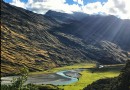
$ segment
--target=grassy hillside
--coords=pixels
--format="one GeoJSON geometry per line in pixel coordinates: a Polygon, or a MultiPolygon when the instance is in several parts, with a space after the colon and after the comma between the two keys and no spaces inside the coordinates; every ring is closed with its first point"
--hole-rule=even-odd
{"type": "Polygon", "coordinates": [[[48,30],[53,28],[55,25],[55,27],[59,27],[60,25],[54,20],[47,17],[45,17],[42,15],[35,14],[29,11],[13,6],[10,5],[3,2],[2,1],[1,14],[2,12],[1,19],[1,39],[2,43],[1,48],[2,48],[1,53],[1,64],[2,62],[1,69],[2,75],[13,75],[19,73],[19,68],[23,67],[23,65],[27,66],[29,69],[29,71],[37,71],[46,70],[54,67],[66,65],[71,64],[78,62],[85,61],[86,59],[84,55],[76,49],[68,47],[58,40],[58,38],[52,35],[48,32],[48,30]],[[72,56],[76,55],[75,56],[75,57],[72,56]]]}
{"type": "Polygon", "coordinates": [[[119,47],[116,45],[108,41],[104,41],[100,42],[96,45],[90,44],[84,39],[77,36],[73,34],[62,32],[70,29],[68,28],[71,28],[67,25],[71,25],[69,23],[65,25],[48,16],[37,14],[27,10],[10,5],[2,1],[1,6],[1,54],[1,72],[2,76],[7,75],[14,75],[19,73],[19,68],[23,67],[24,65],[28,67],[30,72],[38,71],[42,71],[56,67],[59,67],[67,65],[71,65],[77,63],[90,62],[95,61],[106,64],[124,63],[126,61],[127,57],[126,53],[119,47]]]}
{"type": "Polygon", "coordinates": [[[53,64],[47,53],[47,51],[40,49],[31,42],[25,35],[21,34],[19,34],[15,32],[12,30],[11,30],[4,25],[2,26],[1,27],[2,36],[1,39],[2,37],[1,44],[2,42],[1,49],[1,74],[4,75],[11,75],[9,74],[11,71],[12,76],[14,74],[18,74],[21,67],[23,67],[23,65],[28,67],[30,71],[39,71],[44,69],[42,68],[48,67],[48,69],[53,67],[57,67],[56,66],[54,62],[53,64]],[[39,62],[37,61],[38,59],[39,61],[39,62]]]}

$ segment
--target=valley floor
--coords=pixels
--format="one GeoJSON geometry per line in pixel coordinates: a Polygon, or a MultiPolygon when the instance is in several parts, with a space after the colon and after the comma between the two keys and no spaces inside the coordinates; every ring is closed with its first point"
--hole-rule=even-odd
{"type": "Polygon", "coordinates": [[[79,69],[79,68],[81,69],[85,69],[84,71],[80,72],[81,76],[77,79],[80,79],[76,82],[68,85],[58,85],[59,88],[66,90],[81,90],[88,85],[97,80],[102,78],[106,78],[115,77],[119,75],[120,71],[124,66],[123,64],[107,65],[106,65],[102,68],[98,69],[100,68],[95,68],[96,65],[93,63],[84,63],[82,64],[77,64],[75,65],[62,67],[56,68],[49,70],[48,70],[44,72],[38,72],[30,73],[31,75],[35,74],[48,73],[52,73],[64,70],[79,69]]]}
{"type": "MultiPolygon", "coordinates": [[[[44,79],[47,80],[45,79],[49,80],[49,75],[52,76],[52,75],[55,76],[53,75],[57,76],[58,75],[54,73],[65,71],[67,71],[68,72],[69,70],[68,76],[69,75],[72,75],[74,73],[70,72],[70,71],[74,71],[78,69],[82,71],[79,72],[80,76],[79,78],[79,76],[77,77],[78,79],[79,80],[70,84],[62,84],[58,85],[60,84],[57,85],[55,84],[57,87],[63,90],[83,90],[83,88],[95,81],[99,79],[106,78],[115,77],[119,75],[120,71],[124,66],[123,64],[106,65],[105,66],[104,64],[102,68],[97,68],[95,63],[80,63],[82,64],[78,64],[67,66],[56,68],[51,69],[46,71],[40,72],[33,72],[29,73],[29,75],[28,80],[31,77],[36,77],[37,75],[37,78],[32,78],[33,81],[41,79],[40,82],[37,83],[40,83],[41,81],[45,82],[47,81],[44,81],[44,79]],[[48,76],[46,79],[45,77],[47,74],[48,76]],[[42,78],[38,76],[41,76],[42,74],[42,78]],[[34,79],[36,80],[33,80],[34,79]]],[[[61,81],[63,78],[62,76],[61,81]]],[[[60,80],[60,79],[56,79],[59,80],[60,80]]],[[[57,77],[59,78],[59,76],[57,77]]],[[[51,77],[50,79],[52,79],[51,77]]],[[[62,83],[64,83],[63,81],[62,83]]],[[[71,80],[71,77],[70,78],[71,80]]]]}

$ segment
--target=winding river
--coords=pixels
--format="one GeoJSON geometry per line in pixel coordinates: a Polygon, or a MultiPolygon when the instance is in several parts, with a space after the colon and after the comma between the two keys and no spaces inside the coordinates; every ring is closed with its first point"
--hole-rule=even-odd
{"type": "MultiPolygon", "coordinates": [[[[28,78],[25,84],[31,83],[36,84],[46,84],[61,85],[65,85],[73,83],[78,81],[78,79],[80,76],[79,72],[83,71],[81,70],[83,69],[77,69],[73,70],[68,70],[60,71],[55,73],[43,74],[32,75],[28,76],[28,78]]],[[[13,80],[13,78],[17,78],[19,76],[11,76],[7,77],[2,77],[1,80],[1,84],[11,84],[11,80],[13,80]]]]}

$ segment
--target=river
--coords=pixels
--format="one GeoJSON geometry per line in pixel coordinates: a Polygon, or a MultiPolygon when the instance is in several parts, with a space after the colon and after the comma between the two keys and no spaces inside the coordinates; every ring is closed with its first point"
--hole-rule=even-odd
{"type": "MultiPolygon", "coordinates": [[[[73,70],[67,70],[61,71],[54,73],[44,74],[30,75],[28,77],[27,81],[24,83],[26,84],[30,83],[35,84],[46,84],[61,85],[65,85],[73,83],[78,81],[78,79],[80,76],[80,74],[79,73],[83,70],[81,69],[75,69],[73,70]]],[[[13,80],[13,78],[16,78],[20,76],[9,76],[7,77],[2,77],[1,80],[1,84],[11,84],[11,80],[13,80]]]]}

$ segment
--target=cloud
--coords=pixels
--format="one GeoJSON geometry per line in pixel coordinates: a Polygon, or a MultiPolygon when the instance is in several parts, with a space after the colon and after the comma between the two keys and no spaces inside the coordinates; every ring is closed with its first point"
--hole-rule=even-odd
{"type": "Polygon", "coordinates": [[[14,5],[18,7],[20,7],[26,9],[25,3],[20,1],[21,0],[13,0],[10,4],[14,5]]]}
{"type": "Polygon", "coordinates": [[[34,12],[38,13],[43,14],[47,12],[49,10],[62,11],[63,7],[61,6],[64,5],[65,1],[66,0],[29,0],[27,4],[26,8],[34,12]],[[59,8],[60,7],[62,8],[59,8]]]}
{"type": "Polygon", "coordinates": [[[75,11],[81,12],[81,7],[79,5],[75,4],[70,5],[66,3],[66,0],[28,0],[28,2],[26,3],[24,3],[19,0],[13,0],[12,4],[11,2],[10,4],[20,7],[30,10],[36,13],[43,14],[45,14],[48,10],[52,10],[60,12],[70,13],[74,13],[72,12],[75,11]]]}
{"type": "Polygon", "coordinates": [[[102,11],[102,6],[101,2],[96,2],[94,3],[89,3],[83,7],[83,12],[90,14],[97,14],[102,11]]]}
{"type": "Polygon", "coordinates": [[[130,0],[108,0],[108,2],[107,2],[102,6],[103,10],[102,12],[104,12],[109,15],[114,15],[119,17],[123,19],[130,19],[130,4],[129,6],[130,0]]]}
{"type": "Polygon", "coordinates": [[[72,0],[75,2],[81,5],[83,5],[83,0],[72,0]]]}
{"type": "Polygon", "coordinates": [[[130,0],[108,0],[108,1],[103,3],[99,2],[90,3],[86,4],[83,8],[83,12],[90,14],[96,14],[103,13],[105,15],[114,15],[123,19],[130,19],[130,4],[129,6],[130,0]]]}
{"type": "Polygon", "coordinates": [[[110,15],[114,15],[119,17],[123,19],[130,19],[130,0],[109,0],[106,2],[102,2],[104,3],[99,2],[87,3],[85,6],[84,3],[85,0],[73,0],[73,2],[77,2],[76,3],[69,5],[71,4],[66,3],[66,0],[27,0],[29,1],[25,3],[20,0],[13,0],[10,4],[20,7],[30,10],[36,13],[43,14],[44,14],[49,10],[54,10],[59,12],[72,13],[75,11],[79,12],[83,12],[89,14],[97,14],[110,15]]]}

